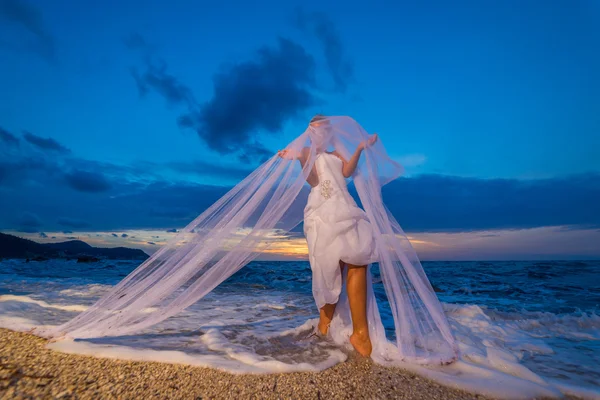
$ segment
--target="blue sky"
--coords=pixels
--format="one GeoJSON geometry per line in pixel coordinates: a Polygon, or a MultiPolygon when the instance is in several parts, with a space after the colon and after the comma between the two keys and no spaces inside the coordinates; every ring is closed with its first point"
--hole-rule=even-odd
{"type": "Polygon", "coordinates": [[[406,231],[427,237],[429,243],[450,243],[442,253],[423,247],[422,253],[451,258],[469,237],[497,238],[495,243],[479,243],[476,251],[467,246],[460,256],[485,258],[538,257],[559,241],[561,250],[546,257],[600,257],[600,210],[600,19],[600,3],[593,1],[493,1],[355,2],[250,2],[147,1],[97,2],[0,0],[0,156],[0,229],[44,240],[61,240],[70,235],[98,238],[98,245],[135,245],[148,249],[168,237],[151,238],[141,232],[162,232],[183,226],[263,160],[303,131],[312,113],[350,114],[371,132],[377,131],[390,154],[405,165],[408,174],[385,189],[386,202],[406,231]],[[527,233],[537,248],[518,250],[517,236],[527,233]],[[133,242],[133,230],[145,241],[133,242]]]}

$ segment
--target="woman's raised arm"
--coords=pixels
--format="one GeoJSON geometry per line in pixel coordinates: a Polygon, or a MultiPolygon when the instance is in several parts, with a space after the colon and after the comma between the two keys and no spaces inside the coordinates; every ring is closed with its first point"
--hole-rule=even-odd
{"type": "Polygon", "coordinates": [[[375,133],[366,140],[360,143],[357,147],[354,153],[350,159],[346,161],[342,158],[344,162],[342,171],[345,178],[347,178],[353,175],[357,167],[362,152],[365,148],[370,146],[374,144],[378,139],[378,135],[375,133]]]}

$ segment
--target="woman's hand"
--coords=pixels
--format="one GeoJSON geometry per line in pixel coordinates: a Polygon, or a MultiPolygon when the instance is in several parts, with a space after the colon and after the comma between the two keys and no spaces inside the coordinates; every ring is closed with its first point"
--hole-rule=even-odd
{"type": "Polygon", "coordinates": [[[362,150],[375,144],[378,139],[378,137],[377,133],[375,133],[372,135],[366,140],[360,143],[358,147],[361,151],[362,150]]]}
{"type": "Polygon", "coordinates": [[[357,147],[354,153],[350,159],[346,162],[344,162],[342,173],[347,178],[353,175],[357,167],[361,154],[364,149],[373,145],[378,139],[378,135],[375,133],[369,136],[366,140],[362,141],[357,147]]]}
{"type": "Polygon", "coordinates": [[[283,159],[292,160],[296,158],[294,155],[293,151],[286,149],[282,150],[279,150],[277,153],[279,157],[283,159]]]}

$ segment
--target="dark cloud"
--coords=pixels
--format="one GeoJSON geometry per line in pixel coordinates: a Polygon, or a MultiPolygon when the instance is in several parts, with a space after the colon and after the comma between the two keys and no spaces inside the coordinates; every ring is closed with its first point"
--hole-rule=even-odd
{"type": "MultiPolygon", "coordinates": [[[[0,146],[0,226],[4,229],[24,229],[28,231],[38,232],[40,227],[23,227],[15,216],[21,214],[22,210],[31,210],[37,212],[45,222],[44,230],[80,230],[84,229],[113,230],[120,228],[132,228],[145,225],[147,221],[153,221],[153,225],[160,229],[183,225],[223,195],[229,189],[224,186],[205,186],[183,181],[186,177],[181,173],[173,174],[176,169],[185,170],[186,166],[181,163],[174,165],[147,163],[124,166],[95,162],[60,153],[39,151],[37,146],[25,141],[18,147],[0,146]],[[123,227],[114,223],[119,220],[124,221],[123,227]],[[64,171],[76,171],[68,173],[66,178],[64,171]],[[90,171],[85,174],[77,171],[90,171]]],[[[237,181],[247,173],[242,169],[227,172],[227,166],[210,168],[208,164],[188,164],[190,173],[203,178],[209,177],[223,185],[237,181]]]]}
{"type": "Polygon", "coordinates": [[[13,187],[23,186],[33,181],[39,181],[41,177],[52,178],[57,172],[55,163],[48,161],[42,157],[37,158],[34,156],[15,156],[4,153],[0,146],[0,186],[15,186],[13,187]]]}
{"type": "Polygon", "coordinates": [[[67,230],[62,231],[63,234],[70,234],[74,232],[67,230]]]}
{"type": "Polygon", "coordinates": [[[23,232],[30,233],[38,232],[40,227],[42,226],[42,222],[39,217],[35,214],[30,212],[22,212],[20,216],[16,222],[19,230],[23,232]]]}
{"type": "Polygon", "coordinates": [[[170,229],[165,232],[169,233],[177,233],[178,231],[177,229],[173,228],[174,229],[170,229]]]}
{"type": "Polygon", "coordinates": [[[39,232],[39,229],[33,228],[24,227],[17,229],[17,231],[25,233],[35,233],[39,232]]]}
{"type": "Polygon", "coordinates": [[[0,20],[4,19],[13,23],[14,25],[22,28],[29,32],[29,36],[25,35],[14,35],[20,39],[19,43],[5,42],[3,44],[19,49],[23,48],[36,53],[50,61],[54,60],[55,56],[55,42],[53,37],[44,25],[42,16],[40,11],[26,1],[18,0],[0,0],[0,20]]]}
{"type": "Polygon", "coordinates": [[[169,207],[163,208],[157,208],[151,209],[148,213],[149,216],[154,217],[173,219],[180,219],[178,220],[187,219],[193,217],[193,213],[192,209],[188,208],[169,207]]]}
{"type": "Polygon", "coordinates": [[[74,171],[65,175],[65,178],[70,187],[82,192],[103,192],[109,190],[111,186],[108,180],[101,174],[96,172],[78,171],[74,171]]]}
{"type": "Polygon", "coordinates": [[[150,245],[156,245],[156,243],[152,242],[146,242],[150,245]]]}
{"type": "Polygon", "coordinates": [[[257,154],[265,154],[269,151],[253,140],[253,135],[261,130],[273,133],[280,131],[286,121],[297,116],[317,102],[310,90],[316,88],[314,60],[303,47],[287,39],[279,38],[277,46],[273,48],[265,47],[259,49],[254,60],[243,62],[222,70],[213,77],[214,91],[213,97],[198,110],[194,110],[180,119],[180,126],[194,129],[210,148],[222,154],[232,153],[249,145],[252,151],[246,156],[251,157],[257,154]]]}
{"type": "MultiPolygon", "coordinates": [[[[196,132],[209,148],[221,154],[237,154],[242,161],[247,162],[258,160],[262,161],[273,154],[272,150],[265,148],[256,138],[260,132],[276,133],[281,131],[285,122],[298,116],[306,110],[319,102],[312,92],[317,86],[315,78],[315,63],[313,58],[301,45],[280,37],[275,47],[261,47],[251,60],[223,67],[213,78],[214,93],[210,100],[202,104],[198,103],[189,87],[167,72],[167,65],[162,59],[157,61],[151,57],[144,57],[145,71],[141,72],[137,69],[132,69],[132,75],[142,97],[152,91],[162,96],[169,105],[182,105],[187,111],[178,118],[179,126],[196,132]]],[[[148,45],[141,36],[134,34],[124,42],[131,49],[147,49],[148,45]]]]}
{"type": "MultiPolygon", "coordinates": [[[[80,228],[78,229],[89,227],[90,224],[87,222],[75,219],[63,217],[58,219],[58,224],[62,226],[73,228],[80,228]]],[[[73,233],[70,231],[63,231],[63,233],[73,233]]]]}
{"type": "Polygon", "coordinates": [[[169,105],[179,105],[181,104],[194,105],[195,101],[191,91],[187,86],[180,82],[173,76],[167,73],[167,67],[165,63],[158,65],[147,64],[146,72],[140,73],[135,67],[131,72],[133,77],[136,82],[140,95],[144,96],[152,90],[164,97],[169,105]]]}
{"type": "Polygon", "coordinates": [[[273,154],[273,151],[267,149],[261,145],[258,142],[247,144],[244,148],[244,152],[237,157],[242,162],[248,164],[255,160],[259,160],[260,162],[264,162],[270,158],[273,154]]]}
{"type": "Polygon", "coordinates": [[[412,231],[433,231],[499,229],[514,229],[546,226],[573,225],[580,227],[600,225],[600,174],[590,173],[558,178],[533,180],[464,178],[439,175],[425,175],[413,178],[401,178],[383,187],[384,201],[403,227],[412,231]]]}
{"type": "MultiPolygon", "coordinates": [[[[211,176],[210,166],[202,162],[185,164],[145,164],[125,167],[75,158],[71,155],[34,151],[38,147],[23,141],[19,147],[0,146],[0,165],[8,165],[9,179],[0,180],[0,228],[40,233],[42,225],[44,231],[83,229],[114,232],[148,228],[164,230],[185,226],[230,190],[230,186],[205,185],[173,179],[172,175],[162,176],[162,171],[197,169],[199,175],[211,176]],[[70,173],[71,182],[66,181],[63,171],[101,171],[104,173],[70,173]],[[74,181],[86,190],[72,190],[74,181]]],[[[568,229],[598,229],[600,222],[600,174],[582,174],[561,178],[534,180],[464,178],[439,175],[426,175],[399,179],[383,187],[384,198],[388,207],[406,231],[454,231],[527,228],[545,226],[564,226],[568,229]]],[[[213,175],[228,176],[227,167],[215,167],[213,175]]],[[[230,172],[232,181],[246,172],[242,170],[230,172]]]]}
{"type": "Polygon", "coordinates": [[[77,238],[78,237],[70,236],[68,237],[67,238],[67,239],[72,240],[76,240],[77,238]]]}
{"type": "Polygon", "coordinates": [[[116,233],[112,233],[113,238],[114,237],[118,237],[118,235],[116,233]]]}
{"type": "MultiPolygon", "coordinates": [[[[570,229],[598,229],[600,222],[600,174],[584,174],[561,178],[525,181],[512,179],[479,179],[434,175],[428,175],[399,179],[383,187],[384,202],[407,232],[463,231],[530,228],[545,226],[566,226],[570,229]]],[[[7,229],[24,229],[35,232],[40,232],[41,220],[56,221],[56,215],[83,215],[91,230],[119,232],[130,229],[158,229],[174,231],[173,227],[184,227],[202,212],[225,194],[230,188],[179,182],[159,181],[144,185],[114,180],[110,191],[103,196],[70,191],[65,187],[39,185],[3,192],[3,205],[0,209],[0,225],[7,229]],[[23,209],[34,210],[41,217],[28,215],[29,223],[11,219],[23,209]]],[[[61,228],[44,224],[45,231],[61,228]]],[[[491,235],[495,232],[482,232],[482,235],[491,235]]]]}
{"type": "Polygon", "coordinates": [[[26,131],[24,131],[23,134],[25,140],[42,150],[47,150],[54,151],[60,153],[70,153],[70,150],[55,140],[51,138],[43,138],[26,131]]]}
{"type": "Polygon", "coordinates": [[[19,144],[19,139],[6,130],[1,127],[0,128],[0,141],[2,141],[8,145],[9,146],[18,146],[19,144]]]}
{"type": "Polygon", "coordinates": [[[353,64],[345,53],[344,46],[334,23],[326,14],[319,12],[315,12],[307,13],[298,8],[294,16],[296,26],[305,32],[309,32],[317,37],[321,44],[327,65],[337,91],[345,92],[349,83],[353,82],[354,74],[353,64]]]}
{"type": "Polygon", "coordinates": [[[47,234],[43,233],[45,232],[40,232],[39,235],[41,238],[48,238],[47,234]]]}
{"type": "MultiPolygon", "coordinates": [[[[143,162],[136,162],[130,165],[117,165],[109,163],[93,161],[79,158],[70,153],[43,150],[37,145],[24,140],[20,146],[0,146],[0,187],[9,187],[13,189],[22,190],[24,186],[31,185],[59,187],[58,186],[74,187],[80,191],[97,193],[101,191],[108,192],[113,186],[120,187],[119,182],[149,182],[162,181],[168,178],[180,180],[190,179],[195,180],[208,178],[222,185],[227,185],[237,182],[252,172],[252,168],[231,164],[222,164],[225,160],[221,159],[216,162],[199,161],[163,163],[143,162]],[[67,171],[66,179],[63,171],[67,171]]],[[[77,228],[81,226],[71,226],[77,228]]]]}
{"type": "Polygon", "coordinates": [[[125,238],[129,236],[129,235],[124,233],[120,236],[123,238],[125,238]]]}

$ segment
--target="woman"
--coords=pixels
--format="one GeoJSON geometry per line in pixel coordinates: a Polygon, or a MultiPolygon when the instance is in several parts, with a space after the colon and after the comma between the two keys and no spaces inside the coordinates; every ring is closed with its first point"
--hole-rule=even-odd
{"type": "MultiPolygon", "coordinates": [[[[366,213],[358,207],[348,191],[345,179],[351,177],[355,172],[362,152],[365,147],[374,144],[378,138],[376,134],[360,143],[348,161],[337,151],[328,152],[324,142],[318,150],[314,164],[306,180],[312,187],[304,213],[304,231],[308,245],[310,263],[313,275],[313,295],[320,311],[318,330],[322,335],[327,335],[342,288],[342,274],[347,268],[347,291],[351,313],[353,332],[349,339],[353,347],[363,356],[369,356],[373,348],[369,337],[367,317],[367,265],[376,261],[376,245],[366,213]]],[[[297,159],[304,168],[310,156],[310,147],[304,147],[298,155],[287,150],[279,151],[278,155],[285,159],[297,159]]],[[[311,119],[309,124],[315,135],[317,131],[329,129],[329,123],[324,115],[317,115],[311,119]]]]}
{"type": "Polygon", "coordinates": [[[271,247],[276,241],[286,237],[303,221],[313,274],[313,293],[321,315],[317,329],[342,347],[350,343],[360,353],[380,363],[410,362],[436,364],[451,362],[457,358],[457,348],[442,308],[407,237],[382,201],[381,187],[402,174],[402,167],[390,158],[376,135],[370,135],[351,117],[316,116],[306,130],[277,155],[268,160],[206,210],[92,306],[67,323],[40,334],[51,337],[89,338],[132,334],[154,325],[180,312],[204,297],[222,282],[271,247]],[[395,341],[389,341],[381,320],[368,266],[377,261],[394,324],[395,341]],[[364,211],[358,207],[346,188],[346,178],[352,178],[364,211]]]}

